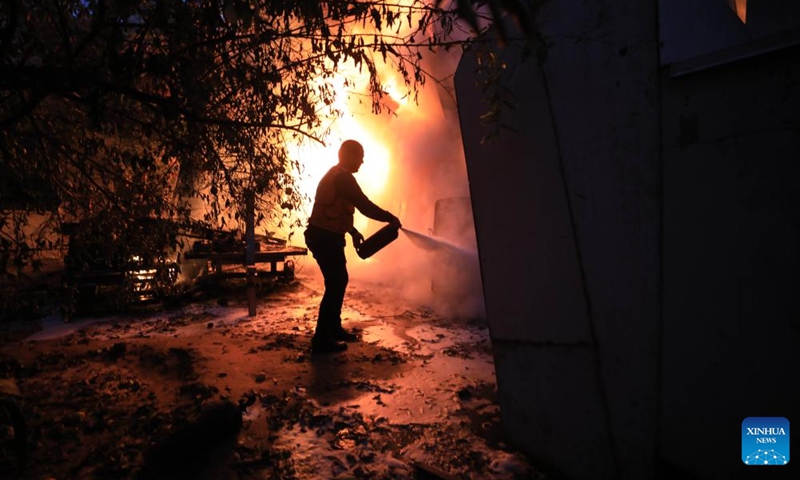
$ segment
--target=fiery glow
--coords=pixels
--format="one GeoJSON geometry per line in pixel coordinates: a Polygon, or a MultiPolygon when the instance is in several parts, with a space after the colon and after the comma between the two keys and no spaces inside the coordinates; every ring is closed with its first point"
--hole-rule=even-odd
{"type": "MultiPolygon", "coordinates": [[[[468,187],[458,131],[453,116],[454,98],[446,94],[446,85],[439,83],[433,88],[418,85],[418,90],[411,92],[393,59],[374,53],[375,66],[384,96],[383,103],[391,111],[375,114],[372,110],[372,99],[369,93],[370,79],[368,69],[350,62],[329,65],[333,75],[322,76],[315,81],[320,88],[326,85],[335,91],[333,108],[342,113],[340,117],[330,120],[324,146],[307,139],[298,146],[287,137],[288,155],[300,165],[299,171],[294,172],[296,185],[305,202],[295,211],[301,224],[305,224],[311,212],[317,185],[325,173],[338,162],[337,152],[342,141],[349,139],[358,140],[365,148],[364,164],[355,176],[363,191],[373,202],[397,216],[404,225],[423,231],[432,227],[433,208],[438,198],[464,195],[468,187]]],[[[457,51],[441,51],[423,60],[425,73],[435,79],[451,79],[459,58],[457,51]]],[[[381,225],[357,213],[354,226],[366,236],[375,232],[381,225]]],[[[404,21],[395,35],[403,38],[410,26],[404,21]]],[[[303,244],[303,236],[285,232],[299,244],[303,244]]],[[[317,109],[324,114],[327,106],[321,101],[317,109]]],[[[358,265],[372,262],[358,260],[358,265]]],[[[390,259],[383,257],[383,264],[390,259]]]]}
{"type": "MultiPolygon", "coordinates": [[[[307,141],[300,146],[287,142],[290,158],[301,165],[295,179],[298,191],[307,199],[296,213],[303,225],[310,215],[317,186],[323,175],[338,161],[337,153],[342,141],[352,139],[359,141],[365,148],[365,161],[355,178],[370,199],[399,218],[405,228],[421,232],[433,232],[437,201],[441,199],[463,199],[469,196],[469,185],[451,83],[461,54],[456,49],[431,53],[421,61],[428,81],[411,95],[398,69],[375,58],[385,103],[393,113],[374,114],[368,90],[370,84],[368,73],[351,64],[341,63],[336,66],[335,76],[317,79],[321,86],[324,82],[336,90],[334,107],[344,114],[330,123],[324,146],[307,141]]],[[[385,250],[366,260],[360,259],[353,248],[345,248],[350,273],[358,277],[392,285],[398,295],[459,315],[479,315],[483,308],[480,290],[480,275],[475,262],[455,268],[442,268],[444,260],[419,247],[403,235],[385,250]],[[446,283],[454,288],[433,290],[434,277],[439,285],[446,283]]],[[[366,237],[371,235],[384,225],[356,213],[355,225],[366,237]]],[[[450,223],[471,226],[471,217],[453,220],[452,216],[466,213],[450,212],[450,223]]],[[[289,234],[293,244],[304,245],[304,236],[293,229],[289,234]]],[[[455,243],[471,244],[466,226],[463,238],[452,238],[455,243]]],[[[324,113],[325,105],[320,104],[317,109],[324,113]]]]}
{"type": "MultiPolygon", "coordinates": [[[[389,177],[391,161],[389,151],[380,141],[373,137],[363,125],[355,117],[346,117],[337,121],[332,138],[339,138],[343,141],[349,138],[357,140],[365,147],[365,161],[356,176],[365,194],[375,201],[379,201],[384,188],[389,177]]],[[[305,170],[300,173],[298,185],[302,193],[308,197],[304,206],[305,211],[310,214],[316,187],[323,176],[338,160],[339,141],[330,141],[327,146],[316,144],[309,144],[295,148],[295,152],[305,170]]],[[[363,228],[366,222],[361,222],[356,228],[363,228]]],[[[357,216],[357,221],[363,218],[357,216]]]]}
{"type": "Polygon", "coordinates": [[[403,93],[398,86],[396,79],[391,79],[383,85],[385,91],[389,96],[397,105],[395,109],[397,111],[403,110],[403,107],[408,104],[409,99],[407,94],[403,93]]]}
{"type": "Polygon", "coordinates": [[[747,0],[728,0],[728,3],[731,9],[733,10],[743,23],[747,23],[746,19],[747,15],[747,0]]]}
{"type": "MultiPolygon", "coordinates": [[[[353,66],[340,64],[337,75],[333,82],[337,93],[335,107],[345,113],[342,117],[334,120],[330,127],[330,133],[325,146],[308,142],[291,149],[292,155],[298,159],[303,169],[298,174],[298,186],[307,199],[303,207],[306,215],[310,214],[316,188],[323,175],[338,162],[338,149],[342,141],[352,139],[359,141],[364,147],[365,152],[364,163],[355,175],[362,189],[369,198],[379,204],[385,200],[386,187],[392,172],[392,165],[395,161],[391,150],[376,127],[376,119],[370,110],[369,98],[365,97],[368,77],[366,72],[361,72],[353,66]]],[[[388,102],[397,113],[407,104],[408,98],[402,94],[397,86],[397,80],[387,73],[388,79],[384,86],[388,102]]],[[[356,228],[363,230],[368,225],[368,220],[362,216],[356,216],[356,228]]]]}

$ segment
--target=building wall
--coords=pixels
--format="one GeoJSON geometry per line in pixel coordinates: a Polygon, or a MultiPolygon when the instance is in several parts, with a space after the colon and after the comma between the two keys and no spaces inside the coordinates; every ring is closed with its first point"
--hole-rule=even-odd
{"type": "Polygon", "coordinates": [[[739,459],[741,422],[748,416],[776,416],[800,420],[800,385],[791,366],[800,366],[800,296],[800,103],[800,47],[793,47],[681,76],[665,75],[663,85],[664,203],[664,426],[662,440],[664,457],[671,463],[699,478],[754,478],[753,467],[745,467],[739,459]],[[691,435],[702,439],[702,448],[685,448],[691,435]]]}
{"type": "MultiPolygon", "coordinates": [[[[800,478],[792,468],[755,471],[741,462],[741,423],[748,416],[800,417],[800,385],[793,370],[800,364],[800,155],[800,31],[795,30],[800,18],[787,19],[774,12],[783,1],[766,2],[747,12],[753,23],[744,36],[727,4],[718,9],[704,0],[694,10],[685,2],[626,2],[566,0],[546,3],[537,20],[548,45],[545,56],[524,62],[511,50],[497,48],[509,65],[504,78],[517,106],[502,119],[512,127],[490,145],[479,142],[486,129],[478,118],[486,109],[474,79],[475,57],[462,59],[456,80],[488,317],[493,342],[503,423],[513,442],[537,460],[577,479],[628,478],[800,478]],[[727,23],[726,27],[681,44],[680,27],[687,15],[727,23]]],[[[702,33],[698,22],[684,32],[702,33]]]]}
{"type": "Polygon", "coordinates": [[[480,144],[483,128],[477,118],[484,108],[473,80],[474,59],[463,59],[457,76],[458,96],[483,277],[487,316],[491,330],[504,425],[514,442],[537,460],[577,478],[652,478],[656,446],[658,400],[660,188],[656,2],[567,1],[548,2],[538,17],[548,45],[546,57],[517,64],[513,51],[502,51],[511,66],[505,74],[517,107],[503,118],[517,133],[505,130],[495,144],[480,144]]]}
{"type": "MultiPolygon", "coordinates": [[[[588,321],[584,290],[557,147],[541,73],[535,61],[519,64],[507,79],[517,94],[516,107],[504,120],[521,134],[502,133],[494,144],[480,144],[480,138],[487,132],[477,120],[482,112],[480,93],[469,80],[474,63],[466,57],[460,67],[464,81],[458,92],[483,284],[485,304],[494,353],[503,425],[514,443],[539,463],[562,469],[581,479],[595,471],[610,473],[614,470],[613,453],[607,441],[608,432],[596,369],[597,362],[588,321]],[[578,454],[581,462],[573,461],[578,454]]],[[[505,52],[511,61],[518,52],[505,52]]]]}

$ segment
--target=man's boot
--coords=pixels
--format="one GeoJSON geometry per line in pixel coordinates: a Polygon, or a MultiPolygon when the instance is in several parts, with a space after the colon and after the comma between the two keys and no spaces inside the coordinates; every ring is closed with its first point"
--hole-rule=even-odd
{"type": "Polygon", "coordinates": [[[330,336],[315,334],[312,338],[312,354],[316,354],[333,353],[345,351],[348,347],[346,343],[339,341],[335,338],[330,336]]]}
{"type": "Polygon", "coordinates": [[[339,324],[333,331],[332,336],[335,340],[346,342],[355,342],[360,339],[359,335],[355,334],[356,333],[351,333],[346,330],[339,324]]]}

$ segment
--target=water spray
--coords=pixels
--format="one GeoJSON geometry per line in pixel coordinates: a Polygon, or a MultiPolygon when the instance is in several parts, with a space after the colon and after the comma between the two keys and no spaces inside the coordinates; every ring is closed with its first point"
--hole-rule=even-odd
{"type": "Polygon", "coordinates": [[[402,231],[411,242],[417,247],[429,252],[439,255],[443,258],[452,260],[470,258],[476,257],[476,252],[468,250],[453,244],[442,239],[427,235],[405,228],[400,228],[390,225],[386,225],[379,230],[356,247],[357,254],[363,259],[367,259],[398,238],[399,231],[402,231]]]}
{"type": "Polygon", "coordinates": [[[431,252],[441,252],[450,251],[456,253],[468,254],[468,251],[451,243],[439,238],[427,235],[404,228],[400,228],[403,232],[415,246],[431,252]]]}

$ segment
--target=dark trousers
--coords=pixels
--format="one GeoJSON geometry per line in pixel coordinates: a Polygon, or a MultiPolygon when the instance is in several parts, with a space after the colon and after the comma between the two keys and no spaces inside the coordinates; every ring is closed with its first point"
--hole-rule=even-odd
{"type": "Polygon", "coordinates": [[[310,225],[305,232],[306,244],[319,266],[324,278],[325,291],[320,304],[315,336],[329,336],[337,329],[341,327],[341,311],[345,293],[349,278],[347,270],[344,248],[346,243],[344,234],[340,234],[310,225]]]}

